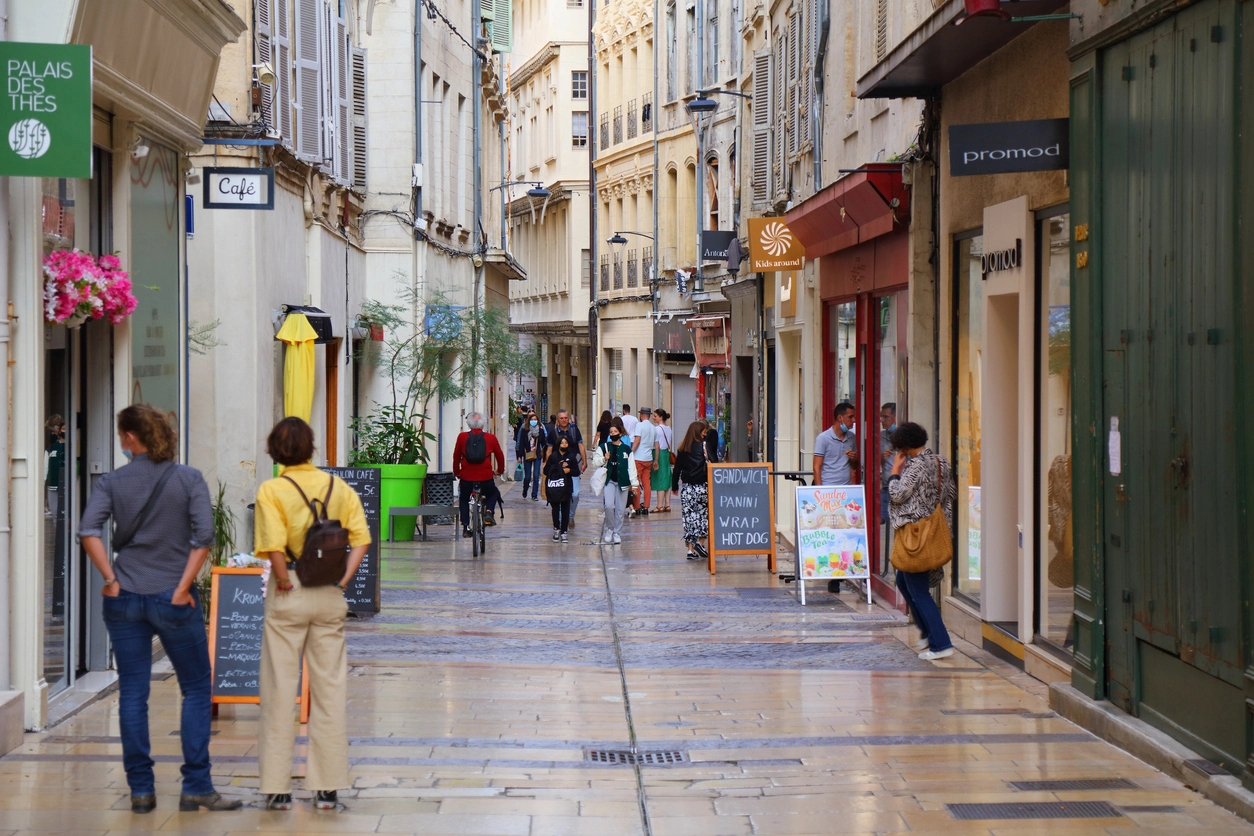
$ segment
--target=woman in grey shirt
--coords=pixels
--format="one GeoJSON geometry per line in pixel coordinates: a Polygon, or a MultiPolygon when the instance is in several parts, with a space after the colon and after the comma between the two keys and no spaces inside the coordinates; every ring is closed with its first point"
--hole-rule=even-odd
{"type": "Polygon", "coordinates": [[[195,580],[213,542],[212,509],[207,485],[198,471],[175,462],[178,438],[163,414],[149,405],[132,405],[118,413],[118,432],[121,446],[131,463],[98,479],[84,511],[79,534],[84,550],[104,578],[103,617],[113,645],[120,690],[119,719],[125,768],[132,797],[132,812],[147,813],[156,807],[153,764],[150,754],[148,714],[153,635],[158,636],[176,672],[183,698],[180,730],[184,760],[180,811],[239,809],[241,801],[221,798],[210,778],[211,671],[204,622],[195,580]],[[102,542],[110,516],[116,522],[111,544],[118,557],[112,562],[102,542]]]}

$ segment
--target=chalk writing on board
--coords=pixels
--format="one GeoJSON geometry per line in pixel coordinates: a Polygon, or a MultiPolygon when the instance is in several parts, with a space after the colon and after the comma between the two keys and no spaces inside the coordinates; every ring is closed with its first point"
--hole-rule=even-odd
{"type": "Polygon", "coordinates": [[[340,478],[356,492],[361,500],[366,519],[371,535],[371,543],[358,569],[344,593],[351,612],[376,612],[380,611],[379,546],[381,527],[381,474],[378,468],[328,468],[322,470],[340,478]]]}
{"type": "Polygon", "coordinates": [[[768,465],[744,467],[715,464],[711,466],[711,514],[713,546],[716,551],[749,552],[770,552],[772,548],[772,505],[768,465]]]}
{"type": "Polygon", "coordinates": [[[259,677],[264,620],[264,603],[261,574],[257,573],[230,573],[216,574],[217,583],[214,658],[213,694],[221,696],[259,696],[259,677]]]}

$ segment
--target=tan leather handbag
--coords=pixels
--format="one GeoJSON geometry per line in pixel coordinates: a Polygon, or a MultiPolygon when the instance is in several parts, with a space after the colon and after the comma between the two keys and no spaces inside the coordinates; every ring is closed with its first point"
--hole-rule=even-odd
{"type": "Polygon", "coordinates": [[[953,558],[953,542],[943,510],[943,471],[938,457],[937,462],[938,503],[935,510],[926,518],[917,522],[909,523],[895,531],[893,548],[890,558],[892,564],[896,569],[907,572],[928,572],[943,566],[953,558]]]}

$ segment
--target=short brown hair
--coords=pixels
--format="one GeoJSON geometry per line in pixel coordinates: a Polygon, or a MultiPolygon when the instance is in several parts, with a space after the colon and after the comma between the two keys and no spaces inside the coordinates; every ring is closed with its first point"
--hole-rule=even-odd
{"type": "Polygon", "coordinates": [[[118,413],[117,424],[119,432],[133,434],[146,449],[148,458],[155,463],[173,460],[177,454],[177,433],[163,412],[147,404],[135,404],[125,408],[118,413]]]}
{"type": "Polygon", "coordinates": [[[299,417],[287,417],[277,423],[267,438],[267,452],[274,461],[283,466],[293,466],[310,462],[314,452],[314,435],[310,426],[299,417]]]}

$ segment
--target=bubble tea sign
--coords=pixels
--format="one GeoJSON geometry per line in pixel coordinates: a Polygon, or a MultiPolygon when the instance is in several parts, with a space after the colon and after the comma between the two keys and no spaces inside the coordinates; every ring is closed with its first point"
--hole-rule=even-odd
{"type": "Polygon", "coordinates": [[[804,605],[804,585],[806,581],[855,580],[865,581],[869,601],[870,565],[866,513],[865,489],[859,485],[798,487],[796,495],[797,529],[797,577],[804,605]]]}
{"type": "Polygon", "coordinates": [[[0,101],[0,176],[87,178],[92,176],[91,130],[92,124],[92,62],[90,45],[76,45],[0,42],[0,67],[4,75],[4,94],[0,101]]]}

